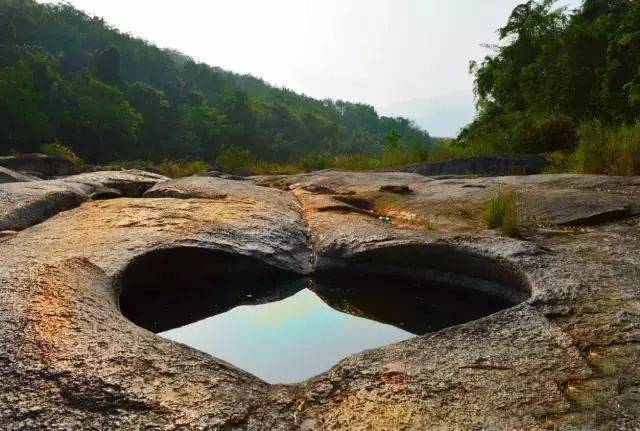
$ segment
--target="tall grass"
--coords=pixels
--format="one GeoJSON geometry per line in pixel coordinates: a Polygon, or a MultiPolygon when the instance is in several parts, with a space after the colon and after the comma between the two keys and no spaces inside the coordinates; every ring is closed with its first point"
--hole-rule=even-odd
{"type": "Polygon", "coordinates": [[[511,189],[507,189],[502,191],[496,196],[485,201],[484,207],[483,218],[485,222],[490,229],[499,229],[505,235],[511,237],[520,237],[520,231],[518,221],[518,213],[517,194],[511,189]]]}
{"type": "Polygon", "coordinates": [[[39,152],[50,156],[64,159],[78,166],[84,165],[84,161],[78,156],[75,153],[70,147],[66,146],[59,140],[55,140],[54,142],[47,144],[42,145],[39,152]]]}
{"type": "Polygon", "coordinates": [[[568,167],[570,171],[578,173],[616,175],[622,176],[631,175],[640,175],[640,121],[634,124],[615,127],[608,126],[597,120],[591,122],[583,123],[578,129],[579,144],[576,150],[570,157],[568,161],[568,167]]]}
{"type": "Polygon", "coordinates": [[[136,160],[132,161],[112,161],[108,166],[113,169],[137,169],[146,170],[158,173],[171,178],[180,178],[195,175],[209,170],[209,165],[202,161],[171,161],[155,162],[143,160],[136,160]]]}

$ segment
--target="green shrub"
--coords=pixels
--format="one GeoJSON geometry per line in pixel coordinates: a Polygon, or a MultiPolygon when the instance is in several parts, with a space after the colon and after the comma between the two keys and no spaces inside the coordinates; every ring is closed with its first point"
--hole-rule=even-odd
{"type": "Polygon", "coordinates": [[[318,153],[311,153],[302,155],[299,160],[300,169],[305,172],[310,172],[310,171],[326,169],[332,167],[332,156],[327,152],[322,152],[318,153]]]}
{"type": "Polygon", "coordinates": [[[144,160],[136,160],[132,161],[116,161],[109,163],[108,167],[115,169],[136,169],[147,170],[161,174],[171,178],[180,178],[195,175],[209,170],[209,165],[202,161],[188,161],[184,162],[178,161],[164,161],[160,163],[144,160]]]}
{"type": "Polygon", "coordinates": [[[207,171],[209,168],[208,164],[202,161],[179,162],[171,161],[165,161],[155,166],[156,170],[161,174],[171,178],[179,178],[191,176],[207,171]]]}
{"type": "Polygon", "coordinates": [[[424,160],[418,152],[411,151],[404,148],[400,148],[398,149],[384,149],[382,155],[379,166],[387,168],[403,166],[422,162],[424,160]]]}
{"type": "Polygon", "coordinates": [[[497,112],[482,114],[460,132],[455,145],[466,150],[465,156],[478,156],[498,154],[541,153],[559,150],[569,151],[574,149],[577,144],[576,123],[570,118],[562,115],[552,114],[538,116],[525,112],[518,112],[504,113],[497,112]]]}
{"type": "Polygon", "coordinates": [[[331,162],[331,168],[342,169],[350,171],[361,171],[373,169],[379,167],[379,161],[375,159],[362,154],[344,154],[335,156],[331,162]]]}
{"type": "Polygon", "coordinates": [[[253,162],[253,158],[249,150],[241,147],[235,146],[231,146],[230,148],[220,153],[217,159],[218,163],[222,166],[228,169],[249,168],[253,162]]]}
{"type": "Polygon", "coordinates": [[[250,165],[245,167],[250,169],[251,173],[254,175],[290,175],[297,174],[301,173],[305,171],[300,164],[288,163],[274,163],[262,161],[253,161],[250,165]]]}
{"type": "Polygon", "coordinates": [[[76,165],[80,166],[84,164],[84,161],[78,156],[75,153],[70,147],[66,146],[56,139],[54,142],[47,144],[42,145],[40,149],[41,153],[54,157],[64,159],[76,165]]]}
{"type": "Polygon", "coordinates": [[[630,126],[626,125],[615,127],[607,126],[597,120],[590,122],[584,123],[578,128],[579,146],[569,159],[569,170],[576,173],[595,174],[618,175],[640,175],[640,122],[630,126]]]}
{"type": "Polygon", "coordinates": [[[499,229],[505,235],[511,237],[520,237],[520,232],[518,222],[518,214],[517,195],[512,189],[508,189],[501,192],[496,196],[487,200],[484,205],[484,209],[483,218],[488,227],[492,229],[499,229]]]}

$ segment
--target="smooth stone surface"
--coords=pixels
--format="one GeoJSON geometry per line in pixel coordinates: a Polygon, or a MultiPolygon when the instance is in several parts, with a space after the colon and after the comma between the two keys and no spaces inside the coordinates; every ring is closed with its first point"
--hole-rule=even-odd
{"type": "Polygon", "coordinates": [[[21,230],[40,222],[60,212],[76,207],[85,201],[90,199],[91,193],[109,188],[115,189],[124,196],[136,197],[157,183],[168,179],[158,175],[135,170],[127,171],[86,173],[61,179],[27,182],[0,184],[0,230],[21,230]]]}
{"type": "Polygon", "coordinates": [[[0,166],[0,184],[6,183],[36,181],[40,179],[38,178],[13,171],[4,167],[0,166]]]}
{"type": "Polygon", "coordinates": [[[80,173],[80,168],[67,160],[38,153],[26,154],[15,156],[0,157],[0,166],[29,175],[35,176],[41,178],[47,178],[71,175],[80,173]]]}
{"type": "MultiPolygon", "coordinates": [[[[34,226],[32,220],[21,222],[30,227],[0,242],[0,421],[7,430],[44,429],[271,430],[632,430],[640,427],[640,219],[636,216],[640,193],[640,178],[571,175],[477,178],[432,178],[410,173],[354,173],[327,171],[288,177],[255,177],[238,183],[216,178],[171,182],[184,198],[128,198],[84,203],[34,226]],[[443,281],[454,280],[508,297],[526,299],[519,305],[478,320],[351,356],[319,376],[296,385],[271,385],[219,359],[164,339],[131,323],[119,312],[118,295],[122,273],[138,258],[154,251],[187,246],[245,257],[259,263],[300,275],[330,273],[352,268],[391,275],[411,272],[443,281]],[[481,218],[483,201],[510,186],[518,195],[524,238],[515,241],[485,228],[481,218]],[[407,184],[414,193],[401,195],[379,192],[383,185],[407,184]],[[629,206],[629,212],[594,223],[594,215],[629,206]],[[564,226],[568,219],[589,225],[564,226]],[[380,222],[378,215],[389,215],[391,223],[380,222]]],[[[21,189],[1,189],[3,202],[21,189]]]]}
{"type": "Polygon", "coordinates": [[[489,176],[512,175],[528,175],[541,174],[549,164],[547,157],[543,155],[512,155],[510,156],[491,156],[464,158],[453,159],[440,162],[416,164],[401,168],[401,171],[416,173],[427,176],[444,175],[470,175],[489,176]]]}

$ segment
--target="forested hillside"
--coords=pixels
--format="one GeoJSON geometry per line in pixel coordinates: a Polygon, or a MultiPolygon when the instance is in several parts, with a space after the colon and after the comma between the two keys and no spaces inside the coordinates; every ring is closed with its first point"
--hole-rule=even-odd
{"type": "Polygon", "coordinates": [[[276,88],[252,76],[242,76],[197,62],[180,53],[162,49],[118,31],[99,18],[91,17],[67,4],[39,4],[31,0],[0,0],[0,153],[37,151],[44,145],[55,142],[69,147],[85,161],[100,163],[116,160],[214,160],[224,151],[233,148],[247,150],[256,158],[281,162],[311,155],[353,153],[371,155],[380,153],[384,144],[399,149],[425,149],[430,143],[429,134],[413,126],[407,119],[379,117],[371,106],[332,100],[316,100],[283,88],[276,88]]]}
{"type": "Polygon", "coordinates": [[[552,0],[526,1],[515,8],[505,26],[498,31],[502,42],[480,64],[472,63],[471,70],[475,75],[475,87],[479,112],[474,122],[463,130],[457,141],[458,146],[470,153],[534,153],[554,151],[575,152],[574,168],[586,172],[627,173],[640,172],[640,35],[640,0],[585,0],[579,9],[571,11],[556,7],[558,2],[552,0]]]}

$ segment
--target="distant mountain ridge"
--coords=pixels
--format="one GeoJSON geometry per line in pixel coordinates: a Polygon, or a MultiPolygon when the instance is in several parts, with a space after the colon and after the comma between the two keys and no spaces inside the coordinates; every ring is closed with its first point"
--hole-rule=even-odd
{"type": "Polygon", "coordinates": [[[393,104],[380,110],[383,115],[404,117],[413,121],[420,127],[426,130],[433,136],[444,137],[456,137],[460,129],[471,122],[475,114],[475,110],[472,89],[452,92],[441,96],[429,98],[418,98],[393,104]]]}
{"type": "Polygon", "coordinates": [[[33,0],[0,0],[0,153],[36,152],[44,145],[56,142],[69,147],[84,160],[95,164],[118,160],[213,160],[230,151],[268,161],[283,162],[324,154],[380,154],[388,135],[397,136],[401,145],[427,147],[431,142],[428,133],[415,127],[406,119],[380,116],[371,105],[334,100],[318,100],[285,88],[276,87],[250,75],[241,75],[198,62],[176,51],[159,48],[143,40],[121,32],[107,24],[102,18],[90,16],[67,3],[38,3],[33,0]]]}

